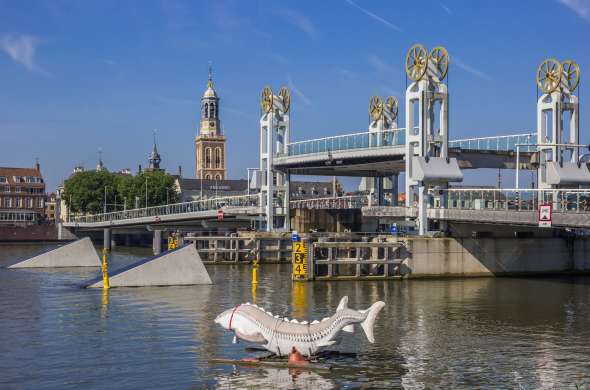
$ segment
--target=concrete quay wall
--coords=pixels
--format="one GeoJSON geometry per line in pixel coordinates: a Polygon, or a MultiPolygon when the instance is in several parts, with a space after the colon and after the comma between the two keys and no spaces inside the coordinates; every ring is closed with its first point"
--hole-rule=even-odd
{"type": "Polygon", "coordinates": [[[454,276],[459,277],[570,273],[583,272],[590,272],[590,238],[570,238],[549,237],[545,238],[404,238],[406,253],[403,260],[401,271],[403,277],[413,278],[454,276]]]}

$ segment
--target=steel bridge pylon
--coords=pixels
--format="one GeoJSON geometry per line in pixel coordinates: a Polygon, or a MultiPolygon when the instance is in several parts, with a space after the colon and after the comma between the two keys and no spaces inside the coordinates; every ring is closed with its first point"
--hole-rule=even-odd
{"type": "Polygon", "coordinates": [[[264,229],[269,232],[274,231],[276,227],[286,230],[290,230],[289,201],[289,190],[290,174],[277,171],[273,167],[273,158],[276,154],[287,155],[290,138],[290,127],[289,114],[291,95],[289,90],[285,87],[280,88],[278,96],[274,95],[270,87],[265,87],[262,92],[261,103],[262,113],[260,121],[260,162],[258,175],[260,184],[260,205],[264,211],[266,219],[264,229]]]}
{"type": "MultiPolygon", "coordinates": [[[[409,85],[406,91],[406,148],[405,152],[406,176],[406,207],[416,204],[418,211],[417,225],[420,235],[424,235],[428,230],[427,207],[429,203],[428,198],[428,189],[437,186],[445,189],[450,181],[462,181],[463,176],[455,158],[449,158],[448,151],[449,130],[448,125],[448,101],[449,97],[447,85],[443,83],[448,71],[449,59],[447,51],[442,47],[435,47],[429,54],[424,46],[417,44],[410,48],[406,57],[406,73],[413,82],[409,85]],[[438,112],[438,128],[435,128],[437,114],[438,112]]],[[[441,226],[441,230],[445,230],[445,226],[441,226]]],[[[445,204],[443,199],[440,204],[445,204]]]]}
{"type": "Polygon", "coordinates": [[[560,62],[552,57],[542,62],[537,71],[537,84],[542,93],[537,103],[537,123],[538,181],[540,189],[552,189],[575,185],[590,184],[590,173],[585,164],[580,164],[580,148],[587,145],[580,145],[579,122],[579,99],[574,93],[580,82],[580,70],[578,64],[571,60],[560,62]]]}

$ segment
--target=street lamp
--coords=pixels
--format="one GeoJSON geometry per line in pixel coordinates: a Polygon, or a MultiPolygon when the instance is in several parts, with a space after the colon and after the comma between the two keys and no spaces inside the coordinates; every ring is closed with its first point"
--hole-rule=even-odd
{"type": "Polygon", "coordinates": [[[107,210],[107,186],[105,186],[104,189],[104,197],[103,210],[103,214],[106,214],[107,210]]]}
{"type": "Polygon", "coordinates": [[[145,208],[149,207],[148,206],[148,178],[146,174],[145,179],[145,208]]]}

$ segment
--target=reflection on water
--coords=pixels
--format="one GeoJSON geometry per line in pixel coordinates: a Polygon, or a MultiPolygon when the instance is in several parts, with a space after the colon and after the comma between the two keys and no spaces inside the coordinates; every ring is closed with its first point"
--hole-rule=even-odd
{"type": "MultiPolygon", "coordinates": [[[[250,269],[230,265],[208,266],[214,286],[112,289],[108,291],[79,289],[81,282],[99,276],[100,269],[0,269],[0,388],[96,389],[177,388],[307,388],[318,389],[339,387],[394,388],[573,388],[575,384],[590,383],[590,277],[522,278],[448,280],[291,283],[288,265],[262,265],[259,270],[258,285],[253,289],[250,269]],[[212,322],[218,313],[238,303],[253,301],[276,314],[309,321],[331,315],[343,295],[349,295],[351,308],[364,309],[379,298],[387,303],[376,323],[375,344],[369,344],[360,328],[352,335],[346,334],[334,349],[344,352],[358,352],[358,356],[339,355],[328,360],[335,367],[331,372],[295,371],[287,369],[208,364],[211,357],[236,359],[257,354],[245,351],[246,343],[231,344],[232,336],[212,322]]],[[[1,244],[0,249],[0,266],[7,266],[50,247],[1,244]]],[[[115,248],[110,269],[116,269],[149,254],[149,250],[115,248]]]]}

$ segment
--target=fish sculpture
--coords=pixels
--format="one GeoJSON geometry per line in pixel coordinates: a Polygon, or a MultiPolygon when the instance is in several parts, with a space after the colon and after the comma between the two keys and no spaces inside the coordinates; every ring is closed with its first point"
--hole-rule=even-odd
{"type": "Polygon", "coordinates": [[[385,304],[381,300],[375,303],[365,310],[356,310],[348,308],[348,297],[344,295],[337,308],[335,314],[320,321],[316,320],[310,323],[306,321],[300,322],[294,319],[290,320],[271,313],[256,305],[248,303],[238,305],[221,313],[214,322],[235,333],[234,342],[238,339],[255,343],[263,343],[262,347],[279,356],[288,355],[294,346],[303,355],[308,357],[313,355],[321,348],[336,344],[340,331],[352,333],[354,324],[359,324],[364,331],[369,342],[374,343],[373,327],[376,317],[385,304]]]}

